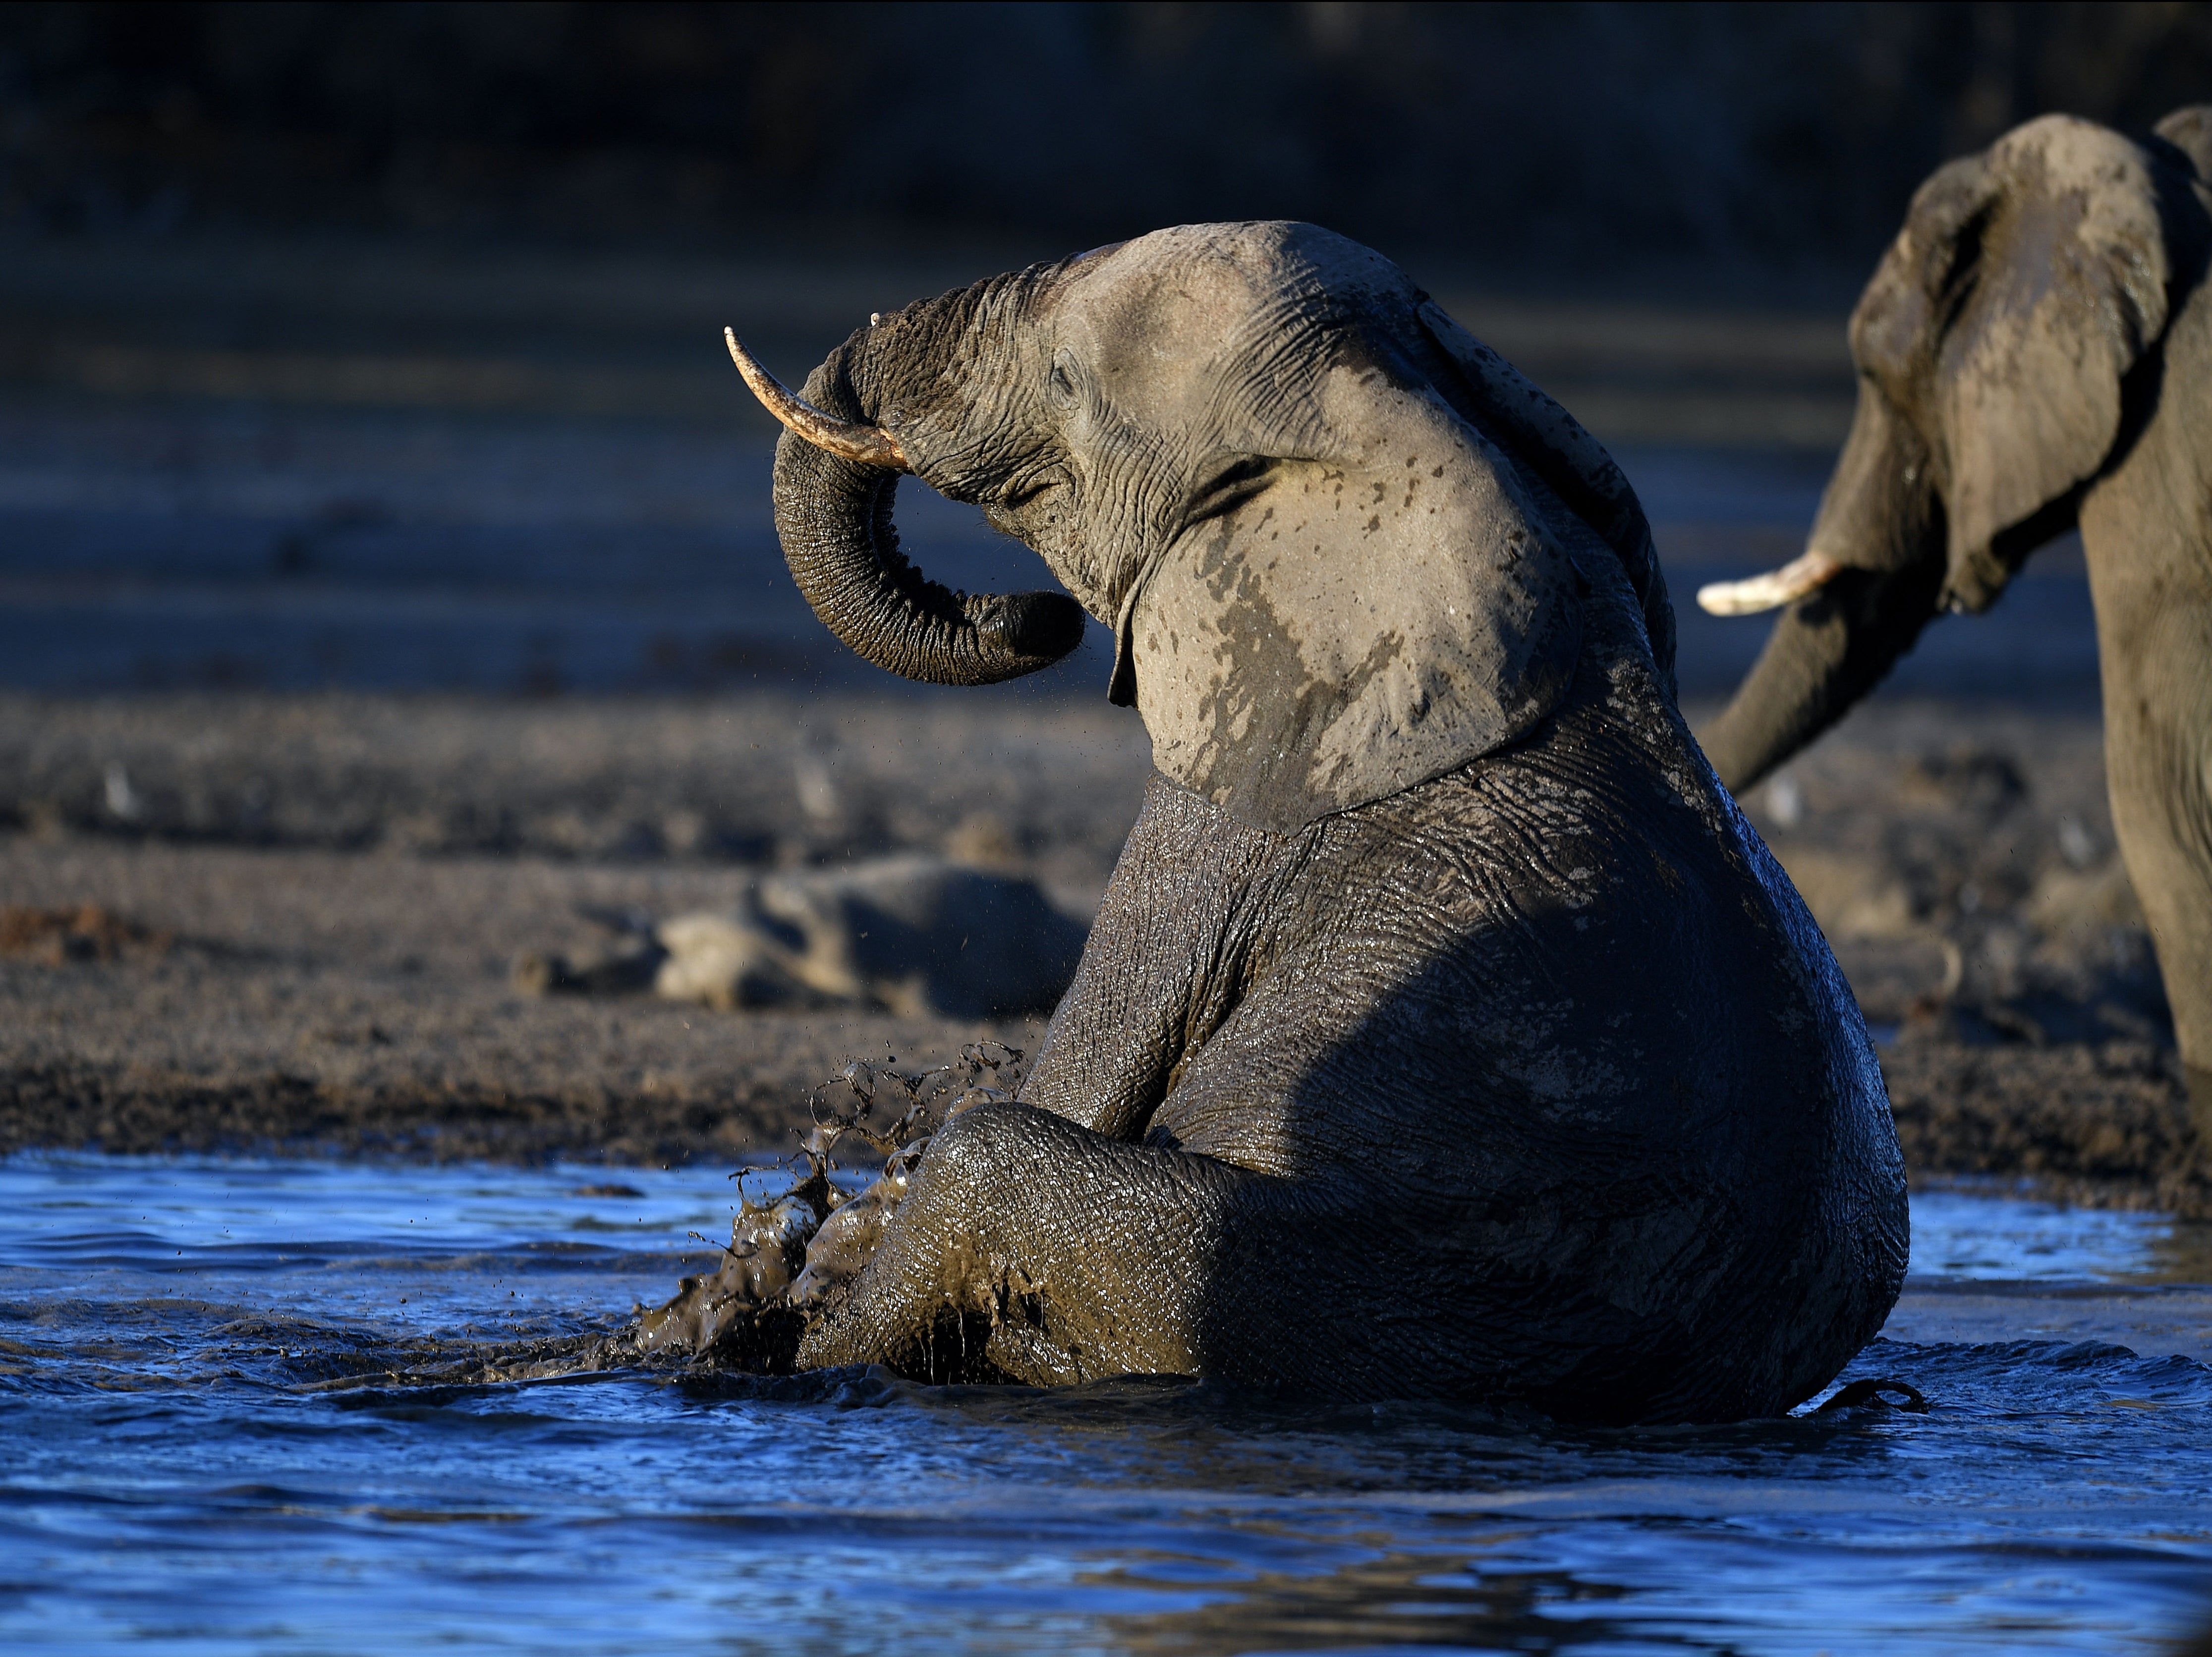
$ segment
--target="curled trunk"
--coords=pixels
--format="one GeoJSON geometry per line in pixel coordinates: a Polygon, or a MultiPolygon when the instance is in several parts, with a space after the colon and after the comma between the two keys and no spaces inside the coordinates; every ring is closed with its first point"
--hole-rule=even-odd
{"type": "MultiPolygon", "coordinates": [[[[908,678],[937,683],[986,684],[1019,677],[1052,665],[1080,644],[1085,620],[1080,606],[1065,594],[1046,592],[1006,595],[957,593],[926,577],[901,552],[892,517],[897,470],[839,457],[787,429],[777,446],[773,495],[776,526],[793,577],[817,616],[843,642],[870,662],[908,678]]],[[[847,382],[844,369],[854,347],[849,343],[815,372],[805,390],[807,402],[839,420],[872,421],[847,382]]]]}

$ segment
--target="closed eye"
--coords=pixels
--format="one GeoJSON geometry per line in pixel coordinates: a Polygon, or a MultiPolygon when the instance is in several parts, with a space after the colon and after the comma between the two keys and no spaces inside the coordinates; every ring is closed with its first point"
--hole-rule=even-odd
{"type": "Polygon", "coordinates": [[[1066,487],[1069,480],[1055,468],[1032,474],[1015,483],[1001,498],[1001,504],[1007,512],[1020,512],[1053,491],[1066,487]]]}
{"type": "Polygon", "coordinates": [[[1065,494],[1071,480],[1056,467],[1044,469],[1018,480],[998,499],[982,505],[984,519],[997,531],[1026,542],[1029,537],[1049,532],[1066,513],[1062,502],[1048,498],[1065,494]]]}

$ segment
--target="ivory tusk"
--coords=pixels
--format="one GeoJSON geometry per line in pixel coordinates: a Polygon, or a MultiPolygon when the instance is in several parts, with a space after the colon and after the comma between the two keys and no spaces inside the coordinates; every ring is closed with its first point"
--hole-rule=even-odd
{"type": "Polygon", "coordinates": [[[1808,551],[1782,568],[1743,580],[1708,584],[1698,590],[1696,599],[1702,609],[1716,616],[1732,616],[1754,614],[1788,604],[1813,593],[1844,570],[1844,566],[1821,552],[1808,551]]]}
{"type": "Polygon", "coordinates": [[[876,426],[836,419],[789,391],[744,347],[732,328],[725,327],[726,342],[733,362],[756,397],[784,427],[812,444],[848,460],[902,471],[913,470],[895,436],[876,426]]]}

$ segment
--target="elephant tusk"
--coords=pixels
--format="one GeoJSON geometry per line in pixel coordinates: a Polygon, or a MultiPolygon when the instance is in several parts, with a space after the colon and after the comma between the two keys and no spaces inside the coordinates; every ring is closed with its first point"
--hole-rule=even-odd
{"type": "Polygon", "coordinates": [[[783,386],[739,341],[732,328],[725,327],[726,342],[733,362],[756,397],[778,422],[806,441],[848,460],[908,473],[913,470],[895,436],[876,426],[836,419],[804,400],[783,386]]]}
{"type": "Polygon", "coordinates": [[[1808,551],[1782,568],[1743,580],[1706,584],[1696,593],[1698,605],[1709,613],[1720,616],[1735,616],[1758,613],[1790,604],[1817,591],[1846,567],[1820,551],[1808,551]]]}

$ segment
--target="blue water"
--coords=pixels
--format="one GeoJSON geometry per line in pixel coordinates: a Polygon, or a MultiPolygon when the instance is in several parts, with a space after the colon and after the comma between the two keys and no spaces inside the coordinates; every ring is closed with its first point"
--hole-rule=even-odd
{"type": "Polygon", "coordinates": [[[1717,1429],[1589,1431],[1426,1405],[1299,1409],[1157,1381],[1060,1393],[915,1387],[872,1374],[709,1388],[632,1372],[481,1387],[403,1385],[387,1378],[501,1344],[613,1326],[685,1268],[689,1231],[723,1231],[733,1194],[714,1174],[28,1157],[0,1162],[0,1648],[283,1653],[690,1650],[1222,1653],[1273,1650],[1866,1652],[2151,1651],[2212,1609],[2212,1372],[2194,1357],[2094,1341],[1931,1339],[1955,1308],[2019,1305],[2022,1328],[2052,1310],[2169,1323],[2204,1302],[2205,1229],[1954,1193],[1916,1199],[1916,1282],[1897,1320],[1849,1373],[1907,1379],[1934,1400],[1929,1414],[1852,1410],[1717,1429]]]}

